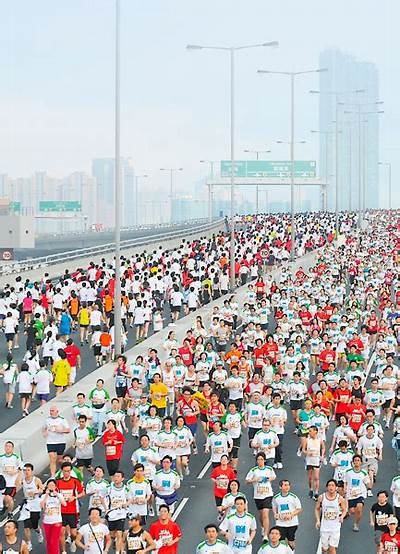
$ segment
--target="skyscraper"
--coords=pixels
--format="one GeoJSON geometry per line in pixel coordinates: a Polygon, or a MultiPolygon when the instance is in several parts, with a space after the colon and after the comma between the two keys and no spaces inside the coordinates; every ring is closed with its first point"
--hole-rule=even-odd
{"type": "Polygon", "coordinates": [[[379,119],[377,102],[379,98],[379,75],[375,64],[358,60],[354,57],[338,50],[326,50],[320,53],[320,67],[329,70],[320,74],[320,96],[319,100],[320,136],[320,165],[321,177],[327,177],[327,202],[328,210],[335,210],[336,198],[336,151],[338,156],[337,162],[338,170],[338,205],[340,210],[359,208],[360,190],[361,192],[361,206],[368,208],[379,208],[379,173],[378,169],[379,153],[379,119]],[[338,141],[337,150],[335,143],[337,136],[338,141]]]}
{"type": "MultiPolygon", "coordinates": [[[[101,223],[107,228],[114,227],[115,216],[114,199],[114,183],[115,181],[114,158],[101,158],[92,160],[92,175],[96,178],[97,184],[97,223],[101,223]]],[[[122,213],[121,211],[122,225],[125,227],[135,225],[135,180],[133,164],[131,158],[121,158],[121,165],[122,193],[122,213]]]]}

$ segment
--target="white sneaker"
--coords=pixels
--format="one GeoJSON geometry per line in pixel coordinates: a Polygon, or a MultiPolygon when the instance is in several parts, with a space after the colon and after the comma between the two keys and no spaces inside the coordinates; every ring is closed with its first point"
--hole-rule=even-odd
{"type": "Polygon", "coordinates": [[[154,511],[154,507],[152,506],[150,506],[148,512],[150,517],[154,517],[155,513],[154,511]]]}
{"type": "Polygon", "coordinates": [[[38,536],[38,542],[43,544],[44,540],[43,534],[41,529],[39,527],[38,536]]]}
{"type": "Polygon", "coordinates": [[[283,469],[283,464],[280,462],[275,465],[277,465],[277,469],[283,469]]]}
{"type": "Polygon", "coordinates": [[[278,463],[274,463],[273,466],[274,469],[278,469],[278,463]]]}
{"type": "Polygon", "coordinates": [[[373,494],[371,490],[369,488],[367,491],[367,496],[369,497],[373,497],[373,494]]]}

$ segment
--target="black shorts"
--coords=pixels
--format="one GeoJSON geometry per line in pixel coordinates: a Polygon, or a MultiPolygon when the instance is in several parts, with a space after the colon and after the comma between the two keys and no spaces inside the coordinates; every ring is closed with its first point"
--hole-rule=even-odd
{"type": "Polygon", "coordinates": [[[287,541],[294,542],[295,541],[295,537],[298,526],[282,527],[284,526],[276,526],[279,530],[281,534],[281,540],[285,540],[286,539],[287,541]]]}
{"type": "Polygon", "coordinates": [[[30,517],[26,520],[24,520],[24,528],[27,529],[38,529],[41,513],[42,512],[36,512],[30,511],[30,517]]]}
{"type": "Polygon", "coordinates": [[[13,498],[15,497],[16,493],[16,487],[6,487],[4,491],[4,495],[9,496],[13,498]]]}
{"type": "Polygon", "coordinates": [[[92,464],[92,459],[77,459],[76,462],[76,466],[79,467],[84,467],[89,468],[92,464]]]}
{"type": "Polygon", "coordinates": [[[10,342],[14,340],[15,334],[16,333],[6,333],[5,336],[7,342],[10,342]]]}
{"type": "Polygon", "coordinates": [[[57,455],[62,456],[64,453],[66,448],[66,444],[64,443],[60,443],[62,444],[47,444],[47,451],[48,453],[55,452],[57,455]]]}
{"type": "Polygon", "coordinates": [[[115,387],[116,395],[119,398],[125,398],[125,397],[127,393],[127,387],[125,386],[121,386],[123,387],[115,387]]]}
{"type": "Polygon", "coordinates": [[[223,498],[221,497],[215,497],[215,503],[217,507],[218,507],[222,505],[222,502],[223,498]]]}
{"type": "Polygon", "coordinates": [[[306,470],[308,471],[314,469],[320,469],[320,465],[306,465],[306,470]]]}
{"type": "Polygon", "coordinates": [[[362,497],[358,497],[353,499],[348,499],[348,508],[354,508],[359,504],[363,504],[364,506],[365,499],[362,497]]]}
{"type": "Polygon", "coordinates": [[[94,345],[93,348],[93,352],[94,356],[99,356],[101,353],[101,345],[94,345]]]}
{"type": "Polygon", "coordinates": [[[253,428],[249,427],[248,430],[248,436],[249,442],[251,442],[255,436],[258,431],[260,431],[260,429],[258,428],[253,428]]]}
{"type": "Polygon", "coordinates": [[[382,406],[382,409],[388,409],[390,406],[393,399],[389,399],[385,401],[382,406]]]}
{"type": "Polygon", "coordinates": [[[263,499],[254,499],[254,501],[258,510],[265,509],[271,509],[272,507],[272,497],[267,497],[263,499]]]}
{"type": "Polygon", "coordinates": [[[301,410],[303,407],[303,400],[290,400],[290,409],[293,410],[301,410]]]}
{"type": "Polygon", "coordinates": [[[208,421],[207,416],[208,415],[204,413],[200,413],[200,421],[205,422],[203,423],[207,423],[208,421]]]}
{"type": "Polygon", "coordinates": [[[112,520],[106,520],[108,521],[108,525],[110,532],[115,531],[124,531],[125,525],[125,518],[123,519],[116,520],[110,521],[112,520]]]}
{"type": "Polygon", "coordinates": [[[77,529],[78,525],[78,515],[76,514],[61,514],[62,516],[62,526],[64,527],[68,526],[73,529],[77,529]]]}
{"type": "Polygon", "coordinates": [[[33,393],[19,393],[19,397],[22,399],[27,399],[31,398],[32,394],[33,393]]]}

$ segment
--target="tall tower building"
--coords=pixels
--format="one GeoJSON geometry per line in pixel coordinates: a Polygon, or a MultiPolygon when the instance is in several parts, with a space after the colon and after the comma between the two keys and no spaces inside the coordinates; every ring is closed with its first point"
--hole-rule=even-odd
{"type": "Polygon", "coordinates": [[[379,115],[375,112],[379,111],[379,75],[375,64],[358,60],[354,57],[338,50],[326,50],[320,53],[319,63],[321,68],[325,68],[329,71],[320,73],[320,96],[319,100],[320,136],[320,165],[321,177],[327,178],[327,202],[328,210],[334,211],[336,202],[336,153],[337,151],[338,203],[340,210],[359,209],[361,195],[361,206],[368,208],[379,208],[379,173],[378,169],[379,153],[379,115]],[[337,136],[338,141],[337,150],[335,144],[337,136]]]}
{"type": "MultiPolygon", "coordinates": [[[[92,175],[96,178],[97,186],[97,223],[101,223],[108,228],[114,227],[115,221],[114,194],[115,172],[114,158],[101,158],[92,160],[92,175]]],[[[134,169],[131,158],[121,158],[122,202],[121,218],[123,227],[135,225],[135,199],[136,195],[135,186],[135,178],[134,169]]]]}

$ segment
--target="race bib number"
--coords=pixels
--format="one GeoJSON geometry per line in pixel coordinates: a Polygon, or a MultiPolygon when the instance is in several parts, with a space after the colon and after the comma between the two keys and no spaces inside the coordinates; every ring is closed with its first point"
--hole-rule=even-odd
{"type": "Polygon", "coordinates": [[[113,445],[110,445],[106,446],[106,455],[108,456],[112,456],[116,455],[116,447],[113,445]]]}

